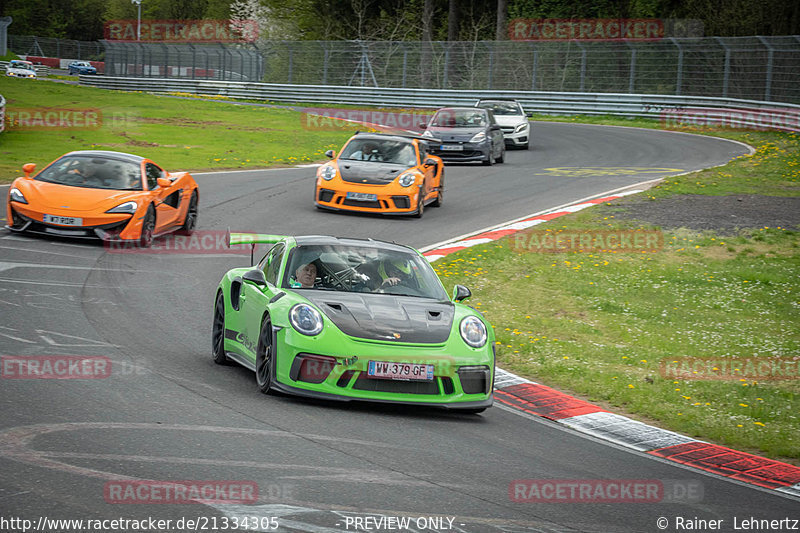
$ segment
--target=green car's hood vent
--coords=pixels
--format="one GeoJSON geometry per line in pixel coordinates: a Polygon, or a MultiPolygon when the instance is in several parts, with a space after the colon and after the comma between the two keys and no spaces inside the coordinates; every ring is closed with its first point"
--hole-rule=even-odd
{"type": "Polygon", "coordinates": [[[310,300],[347,335],[363,339],[412,343],[445,343],[449,337],[454,315],[454,307],[452,303],[420,298],[397,296],[386,294],[340,293],[303,291],[303,295],[310,300]]]}

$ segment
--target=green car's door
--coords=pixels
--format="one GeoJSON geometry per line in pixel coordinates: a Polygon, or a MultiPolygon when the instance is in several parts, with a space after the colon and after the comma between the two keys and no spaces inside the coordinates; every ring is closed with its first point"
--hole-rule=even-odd
{"type": "Polygon", "coordinates": [[[257,346],[265,310],[268,310],[269,302],[278,292],[280,267],[286,247],[284,243],[277,243],[255,268],[261,270],[264,274],[266,285],[259,285],[253,282],[245,280],[242,286],[241,299],[241,322],[243,329],[242,334],[247,338],[248,356],[255,364],[257,346]]]}

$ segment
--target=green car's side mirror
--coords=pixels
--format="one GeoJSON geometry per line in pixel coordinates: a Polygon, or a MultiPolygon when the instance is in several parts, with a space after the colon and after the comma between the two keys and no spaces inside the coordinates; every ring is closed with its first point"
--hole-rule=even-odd
{"type": "Polygon", "coordinates": [[[252,269],[244,274],[241,280],[250,282],[258,286],[266,286],[266,280],[263,272],[259,269],[252,269]]]}
{"type": "Polygon", "coordinates": [[[471,291],[466,286],[456,284],[453,289],[453,301],[459,302],[468,298],[471,297],[471,291]]]}

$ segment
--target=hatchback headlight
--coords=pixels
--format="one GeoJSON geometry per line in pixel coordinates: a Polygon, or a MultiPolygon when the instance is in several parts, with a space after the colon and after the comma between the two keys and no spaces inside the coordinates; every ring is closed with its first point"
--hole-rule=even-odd
{"type": "Polygon", "coordinates": [[[106,213],[119,214],[133,214],[137,211],[138,206],[137,202],[133,201],[128,201],[113,208],[106,211],[106,213]]]}
{"type": "Polygon", "coordinates": [[[468,316],[461,320],[459,329],[463,340],[470,346],[475,348],[479,348],[485,345],[487,341],[487,331],[485,326],[481,320],[474,316],[468,316]]]}
{"type": "Polygon", "coordinates": [[[320,168],[319,175],[325,180],[331,180],[336,174],[336,169],[330,165],[326,165],[320,168]]]}
{"type": "Polygon", "coordinates": [[[422,134],[422,136],[426,137],[433,138],[434,136],[429,130],[425,130],[422,134]]]}
{"type": "Polygon", "coordinates": [[[486,140],[486,136],[485,132],[479,132],[470,139],[470,142],[474,143],[478,143],[482,142],[486,140]]]}
{"type": "Polygon", "coordinates": [[[398,177],[399,184],[403,187],[408,187],[414,183],[415,183],[417,175],[413,172],[405,172],[398,177]]]}
{"type": "Polygon", "coordinates": [[[523,131],[528,128],[528,123],[522,123],[515,127],[514,133],[518,133],[523,131]]]}
{"type": "Polygon", "coordinates": [[[289,313],[289,318],[292,325],[299,333],[310,336],[316,335],[322,331],[323,327],[323,323],[322,318],[319,312],[308,304],[301,303],[294,306],[289,313]]]}
{"type": "Polygon", "coordinates": [[[9,190],[9,194],[10,200],[20,203],[26,204],[28,203],[24,196],[18,188],[14,187],[9,190]]]}

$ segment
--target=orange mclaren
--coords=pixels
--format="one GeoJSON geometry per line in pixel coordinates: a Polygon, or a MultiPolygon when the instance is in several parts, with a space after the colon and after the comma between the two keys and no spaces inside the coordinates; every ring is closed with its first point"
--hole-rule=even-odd
{"type": "Polygon", "coordinates": [[[315,206],[325,209],[388,214],[410,215],[421,217],[427,204],[435,207],[442,206],[444,195],[444,166],[442,159],[429,153],[428,143],[438,140],[411,135],[369,133],[356,133],[344,146],[338,155],[331,150],[325,154],[333,160],[318,168],[315,192],[315,206]]]}
{"type": "Polygon", "coordinates": [[[23,166],[25,177],[17,178],[9,188],[7,207],[7,229],[19,232],[27,232],[76,238],[100,239],[106,241],[132,241],[148,247],[155,236],[178,230],[189,233],[196,227],[199,199],[196,181],[186,172],[170,174],[148,159],[130,154],[108,151],[75,151],[60,157],[34,176],[36,164],[30,163],[23,166]]]}

